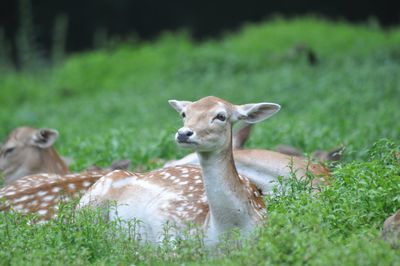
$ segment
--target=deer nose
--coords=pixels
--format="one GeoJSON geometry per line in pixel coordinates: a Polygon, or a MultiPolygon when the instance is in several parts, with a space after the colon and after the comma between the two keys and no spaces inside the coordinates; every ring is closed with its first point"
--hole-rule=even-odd
{"type": "Polygon", "coordinates": [[[191,129],[187,128],[183,127],[185,128],[180,128],[177,133],[177,137],[176,137],[179,142],[183,142],[188,140],[194,133],[191,129]]]}

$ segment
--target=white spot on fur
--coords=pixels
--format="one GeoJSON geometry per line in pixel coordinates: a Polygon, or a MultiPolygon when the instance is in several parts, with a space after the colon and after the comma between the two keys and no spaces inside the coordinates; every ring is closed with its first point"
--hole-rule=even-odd
{"type": "Polygon", "coordinates": [[[37,196],[41,197],[49,193],[47,192],[49,191],[39,191],[38,193],[37,191],[37,196]]]}
{"type": "Polygon", "coordinates": [[[75,190],[76,189],[76,185],[72,183],[70,183],[69,185],[68,183],[68,188],[71,190],[75,190]]]}
{"type": "Polygon", "coordinates": [[[46,215],[48,211],[49,210],[43,209],[39,210],[37,213],[40,215],[46,215]]]}
{"type": "Polygon", "coordinates": [[[48,195],[42,198],[42,200],[46,201],[50,201],[55,200],[53,199],[57,196],[53,195],[48,195]]]}
{"type": "Polygon", "coordinates": [[[92,183],[88,181],[84,181],[82,184],[83,187],[87,187],[91,186],[92,183]]]}
{"type": "Polygon", "coordinates": [[[171,175],[169,173],[165,172],[161,173],[164,175],[160,178],[164,179],[168,179],[171,175]]]}
{"type": "Polygon", "coordinates": [[[33,206],[38,204],[38,201],[36,200],[34,200],[30,202],[29,201],[28,205],[33,206]]]}
{"type": "Polygon", "coordinates": [[[128,177],[124,178],[113,183],[112,186],[114,188],[118,189],[126,186],[132,183],[136,178],[132,177],[128,177]]]}
{"type": "Polygon", "coordinates": [[[16,194],[16,192],[14,191],[9,191],[11,192],[8,192],[4,195],[8,196],[11,196],[16,194]]]}
{"type": "Polygon", "coordinates": [[[207,202],[207,198],[205,194],[203,194],[201,198],[202,202],[207,202]]]}
{"type": "Polygon", "coordinates": [[[41,208],[49,206],[51,204],[48,202],[43,201],[40,205],[40,207],[43,207],[41,208]]]}
{"type": "Polygon", "coordinates": [[[187,168],[183,168],[181,171],[183,174],[188,173],[188,169],[187,168]]]}
{"type": "Polygon", "coordinates": [[[54,189],[53,187],[51,191],[55,193],[57,193],[61,191],[61,188],[59,187],[54,187],[54,189]]]}
{"type": "Polygon", "coordinates": [[[19,198],[14,199],[14,203],[16,203],[28,200],[28,199],[32,197],[30,196],[27,195],[23,196],[19,198]]]}

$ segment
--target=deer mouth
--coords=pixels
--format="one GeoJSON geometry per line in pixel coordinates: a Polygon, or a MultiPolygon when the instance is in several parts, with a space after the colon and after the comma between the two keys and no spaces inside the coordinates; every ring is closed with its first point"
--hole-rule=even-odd
{"type": "Polygon", "coordinates": [[[198,145],[198,143],[194,141],[190,140],[181,140],[177,139],[177,143],[181,145],[182,146],[189,146],[198,145]]]}

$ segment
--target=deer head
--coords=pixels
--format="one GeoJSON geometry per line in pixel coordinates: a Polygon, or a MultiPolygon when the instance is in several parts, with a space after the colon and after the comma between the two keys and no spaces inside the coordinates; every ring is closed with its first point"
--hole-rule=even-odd
{"type": "Polygon", "coordinates": [[[280,108],[279,104],[269,103],[262,103],[239,105],[234,105],[217,97],[209,96],[195,102],[170,100],[169,102],[172,107],[181,114],[184,121],[184,126],[177,131],[176,136],[177,142],[183,147],[189,147],[199,152],[206,152],[224,149],[232,149],[232,124],[240,120],[249,123],[256,123],[265,120],[277,112],[280,108]]]}
{"type": "Polygon", "coordinates": [[[68,168],[52,146],[57,139],[59,135],[57,130],[44,128],[38,129],[27,127],[20,127],[11,132],[3,146],[0,149],[0,170],[3,174],[7,185],[21,177],[31,174],[41,173],[42,172],[49,173],[64,174],[68,173],[68,168]]]}

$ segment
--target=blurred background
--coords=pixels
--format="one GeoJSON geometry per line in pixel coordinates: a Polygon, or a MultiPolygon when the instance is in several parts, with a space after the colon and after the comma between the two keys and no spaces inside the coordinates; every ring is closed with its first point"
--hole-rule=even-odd
{"type": "Polygon", "coordinates": [[[357,23],[366,22],[388,27],[400,22],[400,12],[392,0],[372,1],[359,0],[349,1],[345,0],[329,1],[308,0],[296,1],[262,1],[258,0],[238,1],[211,1],[207,0],[199,1],[183,1],[175,0],[171,1],[93,0],[82,1],[74,0],[61,0],[57,1],[43,0],[6,0],[1,3],[0,16],[0,43],[8,48],[11,59],[17,66],[21,66],[23,59],[23,50],[33,49],[45,58],[60,57],[63,52],[73,52],[102,47],[113,42],[142,39],[150,40],[157,36],[164,31],[187,30],[194,39],[199,40],[212,37],[219,37],[224,32],[237,30],[245,22],[259,22],[278,15],[286,17],[290,17],[308,14],[314,14],[334,20],[344,20],[357,23]]]}

